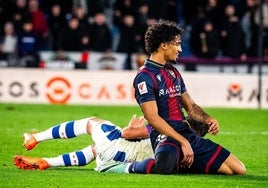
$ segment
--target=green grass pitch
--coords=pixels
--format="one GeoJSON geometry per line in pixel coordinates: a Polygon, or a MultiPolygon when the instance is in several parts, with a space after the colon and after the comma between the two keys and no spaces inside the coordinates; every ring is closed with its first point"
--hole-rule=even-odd
{"type": "Polygon", "coordinates": [[[220,187],[224,188],[229,187],[268,187],[268,110],[250,109],[205,108],[205,110],[220,121],[220,134],[216,136],[205,136],[211,139],[227,148],[242,160],[247,168],[247,175],[243,176],[203,175],[194,174],[172,175],[150,175],[128,174],[108,174],[95,172],[93,169],[95,164],[94,162],[86,166],[80,167],[65,167],[51,168],[44,171],[31,171],[19,170],[13,164],[13,159],[14,155],[19,154],[38,157],[49,157],[56,156],[60,154],[83,148],[92,142],[91,138],[87,135],[70,139],[52,140],[40,143],[33,151],[26,151],[22,146],[22,134],[25,132],[38,131],[42,131],[54,125],[65,121],[79,119],[91,116],[96,116],[110,120],[122,126],[127,124],[132,114],[142,115],[138,106],[89,106],[67,105],[48,105],[10,104],[0,103],[0,122],[1,126],[0,137],[1,158],[0,175],[0,187],[56,187],[60,188],[73,187],[121,187],[133,188],[148,187],[193,187],[216,188],[220,187]]]}

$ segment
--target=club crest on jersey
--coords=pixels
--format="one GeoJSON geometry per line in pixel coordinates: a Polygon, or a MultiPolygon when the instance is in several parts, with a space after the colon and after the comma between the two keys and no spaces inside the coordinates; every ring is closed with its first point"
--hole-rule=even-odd
{"type": "Polygon", "coordinates": [[[173,70],[168,70],[172,77],[176,78],[176,76],[173,70]]]}
{"type": "Polygon", "coordinates": [[[147,93],[148,93],[147,86],[146,87],[146,82],[144,81],[138,84],[138,88],[140,95],[147,93]]]}

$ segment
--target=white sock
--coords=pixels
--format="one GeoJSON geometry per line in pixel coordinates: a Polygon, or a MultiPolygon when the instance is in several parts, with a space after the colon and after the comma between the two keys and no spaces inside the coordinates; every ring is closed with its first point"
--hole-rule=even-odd
{"type": "Polygon", "coordinates": [[[38,142],[40,142],[46,140],[62,138],[72,138],[83,134],[87,134],[87,125],[89,118],[87,118],[83,119],[74,121],[68,121],[55,126],[48,129],[42,132],[33,134],[33,135],[38,142]]]}
{"type": "Polygon", "coordinates": [[[81,150],[57,156],[58,157],[46,158],[42,158],[47,161],[51,167],[64,166],[83,166],[88,164],[95,159],[92,149],[92,145],[89,146],[81,150]]]}

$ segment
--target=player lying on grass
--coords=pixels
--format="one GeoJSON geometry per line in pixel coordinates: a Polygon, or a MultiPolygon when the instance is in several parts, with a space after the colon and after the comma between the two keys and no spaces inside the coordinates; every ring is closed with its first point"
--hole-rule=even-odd
{"type": "Polygon", "coordinates": [[[31,150],[40,142],[47,140],[65,138],[73,138],[82,135],[87,134],[91,135],[94,144],[80,150],[50,158],[34,158],[18,155],[14,159],[14,163],[18,168],[22,169],[35,170],[33,169],[43,170],[50,167],[63,166],[83,166],[96,159],[96,171],[105,171],[106,168],[113,166],[113,163],[120,162],[140,161],[148,157],[152,157],[153,153],[149,137],[148,139],[150,126],[145,126],[146,120],[142,117],[137,117],[134,115],[131,119],[127,127],[123,129],[109,121],[95,117],[92,117],[74,121],[68,121],[52,127],[42,132],[33,134],[25,133],[23,134],[24,141],[23,145],[27,150],[31,150]]]}
{"type": "MultiPolygon", "coordinates": [[[[44,170],[50,167],[73,166],[83,166],[88,164],[96,158],[96,166],[95,170],[100,171],[105,171],[114,165],[118,162],[124,162],[139,161],[149,157],[153,157],[153,153],[149,137],[148,139],[151,126],[145,126],[146,120],[142,117],[137,117],[134,115],[131,119],[127,127],[123,129],[109,121],[94,117],[73,121],[68,121],[52,127],[42,132],[33,134],[25,133],[23,134],[24,141],[23,145],[27,150],[31,150],[36,147],[38,143],[47,140],[65,138],[72,138],[80,135],[87,134],[91,135],[95,144],[89,146],[83,149],[54,157],[46,158],[36,158],[19,155],[15,156],[14,163],[19,169],[34,170],[44,170]]],[[[194,121],[195,120],[188,119],[196,133],[203,137],[208,131],[207,127],[194,121]]]]}

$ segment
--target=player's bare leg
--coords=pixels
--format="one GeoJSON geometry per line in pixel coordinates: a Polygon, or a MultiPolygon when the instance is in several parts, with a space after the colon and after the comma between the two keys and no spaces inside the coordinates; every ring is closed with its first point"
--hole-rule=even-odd
{"type": "Polygon", "coordinates": [[[225,161],[220,167],[218,171],[219,173],[223,174],[232,175],[236,174],[237,175],[245,175],[246,173],[246,169],[244,164],[235,156],[231,153],[227,159],[225,161]]]}
{"type": "Polygon", "coordinates": [[[92,123],[99,124],[99,123],[103,123],[105,120],[95,117],[90,117],[88,120],[87,124],[87,128],[86,129],[88,134],[91,135],[92,131],[92,123]]]}
{"type": "MultiPolygon", "coordinates": [[[[128,126],[124,127],[122,131],[122,137],[127,139],[144,138],[148,138],[149,136],[148,130],[146,126],[145,127],[146,119],[142,116],[136,117],[136,115],[133,115],[129,122],[128,126]]],[[[90,117],[87,124],[87,133],[90,135],[92,135],[92,125],[94,128],[94,125],[104,123],[106,120],[95,117],[90,117]]]]}

